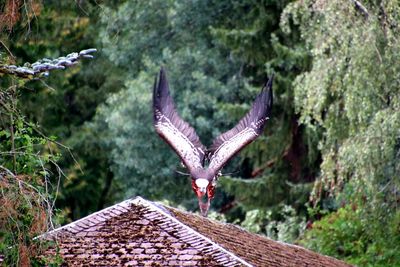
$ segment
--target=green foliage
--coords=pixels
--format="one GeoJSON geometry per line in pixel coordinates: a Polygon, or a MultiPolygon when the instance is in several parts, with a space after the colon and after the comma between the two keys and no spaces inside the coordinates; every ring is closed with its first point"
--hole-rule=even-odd
{"type": "Polygon", "coordinates": [[[400,261],[400,255],[398,247],[392,245],[400,243],[399,236],[400,214],[398,210],[391,218],[387,228],[380,228],[373,230],[378,232],[371,234],[371,222],[364,219],[363,211],[353,206],[348,205],[331,214],[326,216],[321,220],[314,223],[311,230],[307,231],[300,241],[300,244],[308,247],[313,250],[326,255],[330,255],[337,258],[341,258],[352,264],[360,266],[394,266],[400,261]]]}
{"type": "Polygon", "coordinates": [[[247,229],[252,232],[258,233],[262,233],[273,239],[278,240],[283,242],[292,243],[304,232],[306,224],[304,216],[297,216],[297,212],[293,207],[286,205],[279,205],[275,207],[275,210],[262,210],[258,209],[252,210],[247,211],[245,219],[241,222],[241,226],[247,229]]]}
{"type": "MultiPolygon", "coordinates": [[[[52,187],[57,184],[57,180],[52,180],[48,169],[49,163],[54,164],[60,155],[53,155],[48,149],[51,145],[52,140],[39,135],[35,130],[36,126],[25,122],[23,117],[13,110],[9,114],[6,102],[2,102],[1,115],[2,127],[0,133],[0,149],[1,153],[0,160],[0,254],[4,255],[6,264],[10,266],[26,266],[33,262],[41,252],[45,242],[32,239],[47,230],[53,223],[52,218],[54,210],[54,198],[58,189],[52,187]]],[[[7,99],[12,101],[16,99],[7,99]]]]}
{"type": "MultiPolygon", "coordinates": [[[[3,78],[0,85],[0,253],[4,258],[4,263],[8,266],[41,266],[45,265],[58,266],[62,263],[57,255],[51,255],[45,256],[41,255],[49,244],[48,242],[36,237],[54,227],[55,201],[58,193],[61,177],[63,173],[57,162],[60,158],[60,147],[66,148],[56,141],[56,137],[52,136],[48,137],[42,133],[39,126],[31,121],[26,114],[32,115],[36,112],[40,113],[43,109],[38,108],[29,110],[29,102],[21,101],[24,90],[30,84],[23,78],[32,79],[35,75],[43,77],[39,74],[72,65],[70,61],[75,61],[81,56],[77,53],[72,54],[66,58],[60,58],[56,60],[45,59],[40,62],[30,65],[26,63],[23,68],[16,68],[9,64],[15,59],[3,41],[2,46],[8,49],[9,56],[1,58],[2,71],[3,78]]],[[[18,46],[18,41],[13,44],[18,46]]]]}
{"type": "Polygon", "coordinates": [[[400,190],[399,177],[400,169],[399,160],[400,150],[399,141],[400,113],[399,91],[400,71],[398,60],[400,53],[398,37],[399,29],[398,24],[400,7],[398,1],[381,1],[379,5],[372,3],[365,3],[368,17],[349,2],[345,4],[332,1],[303,1],[290,4],[285,11],[283,24],[287,26],[290,19],[299,25],[303,37],[311,52],[313,63],[312,69],[298,76],[294,84],[296,110],[301,114],[300,119],[311,131],[322,131],[323,135],[318,146],[322,153],[320,182],[316,183],[312,197],[316,206],[322,198],[334,196],[337,204],[346,205],[355,205],[359,207],[353,215],[351,209],[340,210],[322,221],[320,230],[313,230],[309,233],[315,240],[307,238],[303,244],[335,256],[345,258],[351,262],[362,264],[394,265],[399,263],[398,253],[400,244],[398,237],[398,228],[393,226],[398,219],[398,198],[400,190]],[[339,234],[334,238],[330,237],[332,230],[339,234]],[[326,223],[330,220],[336,222],[328,227],[326,223]],[[345,252],[338,254],[337,249],[345,252]],[[341,246],[335,247],[339,242],[341,246]]]}
{"type": "MultiPolygon", "coordinates": [[[[104,102],[107,97],[108,93],[117,91],[123,86],[123,80],[118,69],[103,56],[101,44],[98,40],[98,20],[101,9],[97,3],[88,1],[73,3],[66,1],[47,1],[35,12],[36,16],[31,25],[32,31],[28,32],[15,30],[8,35],[4,42],[17,58],[16,64],[22,65],[24,61],[32,62],[43,57],[52,58],[90,47],[96,47],[98,51],[93,60],[86,60],[72,68],[67,72],[56,71],[44,81],[32,81],[20,87],[19,94],[20,111],[26,115],[27,119],[36,123],[44,134],[57,136],[59,142],[69,147],[53,147],[55,153],[60,153],[61,157],[58,163],[67,178],[62,180],[60,185],[61,189],[56,205],[68,215],[69,220],[79,218],[104,207],[114,201],[113,196],[108,189],[113,180],[113,175],[109,168],[108,151],[106,146],[96,140],[94,136],[103,134],[88,127],[84,123],[90,121],[93,117],[99,104],[104,102]]],[[[26,25],[16,25],[17,30],[26,25]]],[[[50,171],[57,172],[56,168],[52,167],[50,171]]]]}
{"type": "Polygon", "coordinates": [[[0,149],[5,152],[0,160],[0,164],[6,169],[14,170],[17,173],[32,173],[35,175],[41,175],[46,174],[40,168],[49,161],[46,158],[41,165],[41,158],[38,158],[35,154],[35,146],[45,144],[46,140],[41,137],[32,136],[32,128],[24,125],[24,121],[19,118],[12,121],[12,129],[4,129],[0,131],[1,144],[0,149]],[[19,151],[21,147],[23,147],[24,151],[19,151]]]}

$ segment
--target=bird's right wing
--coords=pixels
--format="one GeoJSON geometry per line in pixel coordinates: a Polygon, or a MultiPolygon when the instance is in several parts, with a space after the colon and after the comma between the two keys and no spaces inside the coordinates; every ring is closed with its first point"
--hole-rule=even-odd
{"type": "Polygon", "coordinates": [[[165,72],[163,68],[161,68],[158,78],[156,77],[153,94],[154,125],[157,132],[175,151],[188,169],[190,171],[203,168],[203,164],[205,155],[205,148],[201,143],[198,136],[193,128],[186,122],[180,118],[177,112],[172,98],[169,91],[169,87],[165,72]]]}

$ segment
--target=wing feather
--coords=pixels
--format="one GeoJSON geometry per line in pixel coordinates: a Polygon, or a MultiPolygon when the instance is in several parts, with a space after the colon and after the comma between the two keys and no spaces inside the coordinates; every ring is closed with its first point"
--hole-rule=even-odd
{"type": "Polygon", "coordinates": [[[172,98],[169,91],[169,86],[166,78],[166,74],[163,68],[161,68],[158,78],[156,77],[153,94],[154,125],[157,132],[175,151],[189,170],[189,171],[203,167],[203,165],[205,154],[205,148],[201,143],[199,138],[195,131],[188,123],[181,119],[177,112],[172,98]]]}
{"type": "Polygon", "coordinates": [[[262,132],[271,112],[273,96],[272,93],[272,83],[273,77],[271,77],[254,102],[251,109],[239,122],[234,128],[222,134],[215,139],[209,150],[210,155],[210,160],[209,169],[216,173],[227,163],[227,161],[247,145],[257,138],[262,132]]]}

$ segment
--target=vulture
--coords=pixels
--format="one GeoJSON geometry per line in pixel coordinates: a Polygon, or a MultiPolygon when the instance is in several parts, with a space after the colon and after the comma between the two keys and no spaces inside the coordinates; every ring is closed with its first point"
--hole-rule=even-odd
{"type": "Polygon", "coordinates": [[[153,90],[153,98],[154,126],[156,131],[163,140],[165,140],[178,155],[189,172],[192,180],[192,188],[198,199],[199,207],[202,215],[206,217],[212,198],[213,200],[217,180],[220,175],[220,171],[227,162],[237,153],[247,145],[258,137],[263,131],[266,122],[269,118],[272,106],[272,83],[273,77],[270,78],[256,98],[250,110],[238,123],[234,128],[218,136],[213,142],[209,149],[204,146],[193,128],[178,115],[174,102],[170,94],[166,73],[163,66],[156,77],[153,90]],[[203,198],[207,198],[207,200],[203,202],[203,198]],[[208,162],[208,166],[204,165],[208,162]]]}

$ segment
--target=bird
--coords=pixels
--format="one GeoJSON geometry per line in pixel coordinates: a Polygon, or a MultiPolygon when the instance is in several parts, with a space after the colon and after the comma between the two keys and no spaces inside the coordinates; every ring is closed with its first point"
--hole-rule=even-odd
{"type": "Polygon", "coordinates": [[[239,121],[235,127],[221,134],[215,138],[211,146],[207,149],[201,142],[199,137],[193,127],[179,116],[170,92],[165,69],[162,66],[159,72],[155,79],[153,90],[153,122],[155,129],[158,134],[176,153],[180,158],[183,164],[189,172],[192,188],[197,197],[201,214],[206,217],[211,201],[214,197],[215,189],[218,177],[222,174],[220,171],[230,159],[246,146],[257,138],[263,132],[266,122],[270,117],[273,101],[273,94],[272,89],[273,75],[270,77],[253,103],[251,108],[245,116],[239,121]],[[206,198],[205,202],[202,198],[206,198]]]}

